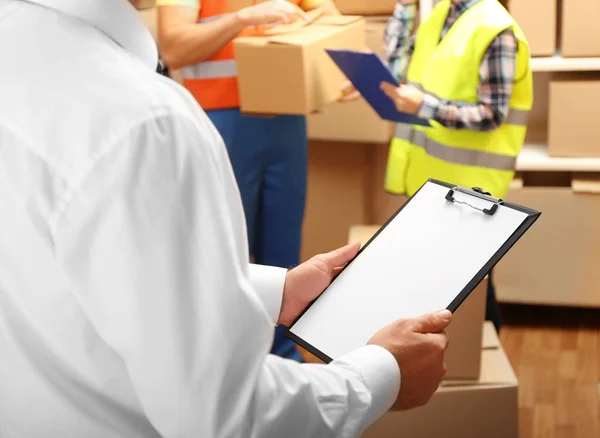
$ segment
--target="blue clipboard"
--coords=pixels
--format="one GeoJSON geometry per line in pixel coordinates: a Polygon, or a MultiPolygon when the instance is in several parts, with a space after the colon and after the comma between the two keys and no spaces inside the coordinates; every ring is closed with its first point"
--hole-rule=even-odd
{"type": "Polygon", "coordinates": [[[400,85],[393,75],[377,54],[361,52],[349,50],[326,50],[328,54],[369,104],[377,113],[382,119],[400,123],[430,126],[429,121],[418,117],[415,115],[401,112],[397,110],[392,100],[388,98],[380,88],[381,82],[388,82],[398,86],[400,85]]]}

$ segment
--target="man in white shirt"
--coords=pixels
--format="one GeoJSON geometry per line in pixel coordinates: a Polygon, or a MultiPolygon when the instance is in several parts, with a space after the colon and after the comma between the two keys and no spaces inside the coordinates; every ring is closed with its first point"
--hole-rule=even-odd
{"type": "Polygon", "coordinates": [[[177,84],[155,73],[157,49],[134,8],[124,0],[0,0],[0,227],[0,436],[23,438],[277,437],[350,437],[358,435],[389,408],[404,409],[427,403],[444,374],[445,331],[452,316],[446,311],[384,327],[366,346],[329,365],[303,365],[268,355],[274,323],[289,323],[326,287],[336,269],[357,254],[355,245],[319,257],[290,271],[249,265],[241,201],[222,141],[192,97],[177,84]]]}

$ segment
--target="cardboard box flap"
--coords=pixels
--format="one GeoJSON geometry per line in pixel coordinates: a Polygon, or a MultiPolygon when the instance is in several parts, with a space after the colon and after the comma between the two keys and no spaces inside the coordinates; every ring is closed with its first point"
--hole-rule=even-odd
{"type": "Polygon", "coordinates": [[[571,184],[572,190],[576,193],[581,193],[600,194],[600,176],[596,175],[577,175],[573,177],[571,184]]]}
{"type": "Polygon", "coordinates": [[[492,322],[487,321],[484,323],[483,334],[483,338],[482,345],[483,349],[497,349],[501,347],[500,340],[497,333],[495,328],[492,322]]]}

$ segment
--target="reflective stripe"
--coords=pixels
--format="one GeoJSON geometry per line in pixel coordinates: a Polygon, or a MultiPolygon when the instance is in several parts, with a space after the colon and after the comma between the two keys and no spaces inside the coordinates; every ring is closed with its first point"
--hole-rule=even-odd
{"type": "Polygon", "coordinates": [[[185,67],[181,69],[181,74],[184,79],[213,79],[233,77],[237,77],[237,65],[235,60],[224,60],[222,61],[210,61],[199,63],[195,65],[185,67]]]}
{"type": "MultiPolygon", "coordinates": [[[[512,108],[510,108],[505,122],[507,124],[519,126],[526,126],[528,120],[529,112],[528,110],[524,110],[512,108]]],[[[418,89],[422,92],[425,92],[421,84],[411,81],[407,81],[408,84],[413,86],[418,89]]],[[[429,94],[439,100],[444,100],[439,97],[429,92],[429,94]]]]}
{"type": "Polygon", "coordinates": [[[516,161],[516,157],[507,156],[505,155],[482,151],[452,147],[438,142],[428,138],[424,132],[419,130],[414,130],[412,136],[412,140],[409,140],[413,145],[423,147],[429,155],[450,163],[494,169],[511,171],[515,169],[516,161]]]}
{"type": "Polygon", "coordinates": [[[219,14],[221,15],[217,15],[209,17],[202,18],[198,20],[198,23],[206,23],[210,22],[215,21],[220,18],[224,16],[224,14],[219,14]]]}
{"type": "Polygon", "coordinates": [[[398,123],[396,126],[395,137],[400,139],[404,139],[410,141],[411,141],[411,134],[413,130],[413,129],[412,125],[408,124],[398,123]]]}
{"type": "Polygon", "coordinates": [[[530,111],[526,110],[522,110],[513,108],[510,108],[505,123],[513,125],[526,126],[528,118],[530,111]]]}

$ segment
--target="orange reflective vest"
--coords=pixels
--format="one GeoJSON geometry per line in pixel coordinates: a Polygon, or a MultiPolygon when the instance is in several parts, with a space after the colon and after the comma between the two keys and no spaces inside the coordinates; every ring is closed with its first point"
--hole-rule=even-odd
{"type": "MultiPolygon", "coordinates": [[[[210,58],[200,63],[182,68],[181,72],[184,85],[196,99],[204,110],[212,110],[234,108],[239,107],[239,98],[236,62],[233,39],[210,58]]],[[[198,19],[198,23],[206,23],[217,19],[223,15],[232,12],[227,0],[202,0],[198,19]]],[[[288,0],[298,5],[302,0],[288,0]]],[[[249,6],[257,0],[248,0],[249,6]]]]}

